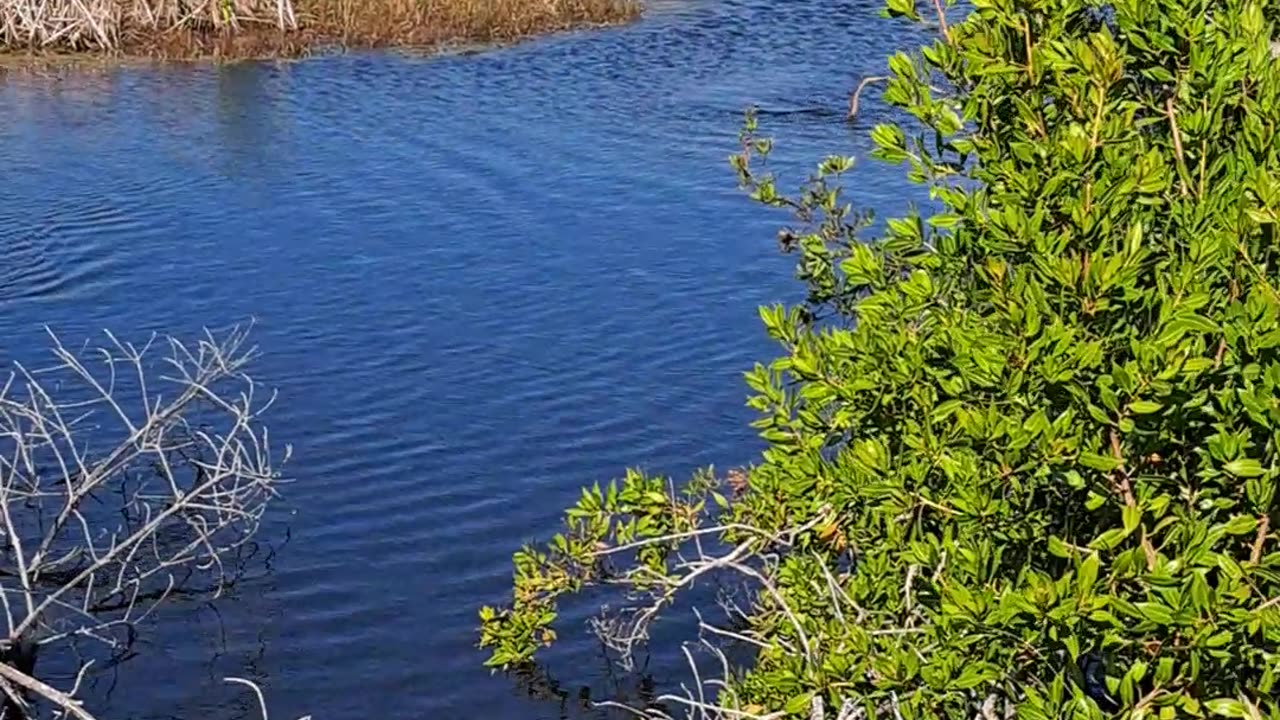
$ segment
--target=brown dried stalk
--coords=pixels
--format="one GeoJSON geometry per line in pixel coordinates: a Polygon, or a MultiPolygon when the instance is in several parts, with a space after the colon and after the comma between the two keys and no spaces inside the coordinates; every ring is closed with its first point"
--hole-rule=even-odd
{"type": "Polygon", "coordinates": [[[174,30],[203,28],[217,31],[240,27],[242,22],[273,24],[281,30],[292,30],[298,27],[292,0],[0,0],[0,48],[41,50],[52,47],[75,50],[114,51],[120,49],[122,36],[126,31],[169,32],[174,30]]]}

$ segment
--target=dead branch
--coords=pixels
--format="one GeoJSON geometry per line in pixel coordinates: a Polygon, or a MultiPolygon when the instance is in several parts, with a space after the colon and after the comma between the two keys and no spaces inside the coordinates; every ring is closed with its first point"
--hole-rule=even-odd
{"type": "Polygon", "coordinates": [[[72,351],[52,334],[54,365],[34,370],[18,364],[0,385],[0,594],[7,628],[0,649],[26,663],[0,663],[0,678],[63,706],[60,699],[9,674],[31,675],[38,655],[86,638],[115,652],[133,640],[136,626],[174,593],[198,592],[215,597],[242,574],[240,564],[281,481],[260,416],[274,401],[244,371],[255,354],[245,325],[217,335],[209,331],[194,345],[154,337],[140,348],[108,334],[103,346],[72,351]]]}
{"type": "MultiPolygon", "coordinates": [[[[829,517],[825,511],[816,514],[809,522],[783,533],[769,533],[759,529],[741,525],[723,525],[720,530],[731,530],[750,536],[721,556],[708,556],[699,540],[705,533],[701,531],[679,533],[622,547],[633,547],[643,544],[676,543],[693,539],[695,554],[692,558],[677,557],[670,575],[658,575],[642,565],[617,578],[610,580],[610,584],[632,587],[656,587],[650,594],[651,600],[645,605],[628,608],[614,617],[595,618],[590,622],[595,634],[607,648],[616,652],[623,669],[632,670],[635,650],[648,639],[651,624],[676,596],[705,576],[721,570],[732,570],[762,583],[774,596],[778,594],[765,576],[744,562],[749,558],[761,558],[766,548],[790,545],[796,537],[807,532],[829,517]]],[[[810,655],[807,639],[795,616],[788,614],[798,633],[803,652],[810,655]]],[[[613,550],[603,549],[597,554],[608,554],[613,550]]]]}
{"type": "Polygon", "coordinates": [[[81,720],[95,720],[95,718],[81,707],[81,704],[70,696],[40,681],[5,664],[0,662],[0,676],[5,682],[35,693],[50,701],[67,713],[81,720]]]}
{"type": "MultiPolygon", "coordinates": [[[[719,555],[707,554],[700,540],[709,533],[694,530],[673,534],[664,540],[693,544],[689,557],[679,556],[671,565],[671,577],[662,578],[641,570],[620,576],[619,584],[659,582],[658,589],[650,593],[650,602],[615,620],[596,620],[593,627],[604,644],[622,656],[624,667],[629,667],[629,657],[647,637],[647,629],[661,609],[670,603],[672,595],[710,573],[721,571],[746,580],[759,600],[768,599],[768,611],[790,624],[794,643],[772,631],[732,630],[708,622],[696,607],[692,610],[698,622],[699,647],[719,662],[720,677],[705,677],[686,643],[682,648],[692,679],[692,686],[682,685],[680,693],[666,693],[654,698],[649,707],[633,707],[613,701],[595,703],[597,707],[619,709],[645,720],[677,720],[665,707],[680,707],[684,720],[777,720],[788,715],[782,709],[743,705],[733,687],[734,670],[719,642],[740,642],[760,650],[778,649],[804,658],[811,664],[821,664],[815,639],[811,638],[775,581],[781,554],[794,550],[796,539],[831,518],[827,507],[805,523],[778,533],[741,525],[723,526],[750,538],[719,555]]],[[[893,694],[872,704],[875,711],[868,713],[867,697],[845,697],[829,707],[825,698],[814,695],[808,710],[810,720],[902,720],[899,696],[893,694]]],[[[821,556],[811,557],[824,573],[811,584],[814,590],[825,593],[836,616],[865,627],[869,613],[852,598],[821,556]]],[[[995,694],[973,699],[974,720],[1001,720],[990,716],[1002,704],[1007,720],[1014,705],[1005,697],[995,694]]],[[[925,631],[923,627],[893,628],[867,631],[870,636],[925,631]]],[[[910,606],[910,581],[904,589],[904,605],[910,606]]],[[[945,557],[934,570],[935,577],[940,574],[945,557]]],[[[913,566],[908,574],[914,578],[921,570],[913,566]]],[[[745,616],[746,612],[738,608],[735,613],[745,616]]]]}

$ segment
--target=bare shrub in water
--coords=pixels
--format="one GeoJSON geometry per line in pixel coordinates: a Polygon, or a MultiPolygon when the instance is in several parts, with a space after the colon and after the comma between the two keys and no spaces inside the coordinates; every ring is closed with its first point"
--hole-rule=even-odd
{"type": "Polygon", "coordinates": [[[108,666],[130,647],[139,624],[174,595],[215,597],[243,572],[245,557],[254,551],[253,537],[279,479],[259,416],[272,402],[243,370],[254,354],[242,327],[220,335],[208,333],[194,346],[170,339],[136,347],[110,336],[104,347],[75,353],[54,338],[54,365],[42,371],[17,366],[0,386],[0,607],[7,629],[0,645],[0,686],[7,716],[31,717],[49,713],[88,717],[73,699],[95,663],[108,666]],[[37,661],[71,680],[58,689],[38,679],[37,661]]]}

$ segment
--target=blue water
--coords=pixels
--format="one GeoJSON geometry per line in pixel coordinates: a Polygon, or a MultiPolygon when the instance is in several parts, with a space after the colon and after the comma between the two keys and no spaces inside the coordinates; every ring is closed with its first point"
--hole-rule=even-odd
{"type": "MultiPolygon", "coordinates": [[[[638,466],[679,476],[700,465],[742,465],[757,454],[741,372],[775,354],[756,318],[758,304],[798,298],[789,259],[777,255],[774,234],[786,218],[752,204],[738,191],[728,164],[744,105],[758,103],[791,186],[826,152],[865,153],[867,132],[886,112],[870,92],[854,125],[842,121],[846,95],[863,75],[882,74],[887,53],[917,41],[911,31],[876,18],[880,0],[665,0],[629,27],[569,34],[476,54],[428,58],[389,53],[354,54],[289,63],[127,67],[0,75],[0,361],[40,359],[47,349],[45,325],[74,343],[99,336],[104,328],[131,339],[257,318],[257,378],[281,393],[268,419],[275,441],[294,444],[291,485],[263,534],[280,547],[266,571],[214,603],[177,602],[142,630],[136,656],[92,681],[85,695],[100,718],[255,718],[245,691],[221,682],[229,674],[261,682],[275,718],[547,718],[578,715],[580,691],[604,698],[617,686],[584,626],[587,605],[566,610],[562,645],[548,657],[555,681],[489,675],[474,644],[477,606],[502,601],[519,543],[547,535],[580,486],[638,466]]],[[[849,199],[886,214],[918,194],[896,169],[867,163],[850,181],[849,199]]],[[[677,680],[675,667],[655,667],[657,682],[677,680]]]]}

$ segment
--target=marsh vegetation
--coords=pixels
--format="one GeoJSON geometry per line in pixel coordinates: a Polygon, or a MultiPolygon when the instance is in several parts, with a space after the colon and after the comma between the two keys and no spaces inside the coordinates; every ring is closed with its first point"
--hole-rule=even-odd
{"type": "Polygon", "coordinates": [[[498,41],[580,26],[621,22],[639,15],[639,3],[625,0],[0,0],[0,52],[31,54],[86,52],[137,55],[163,58],[297,56],[325,47],[433,46],[452,41],[498,41]]]}

